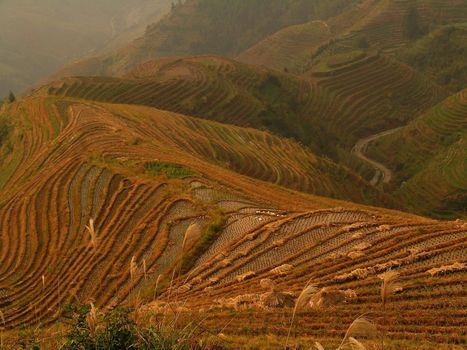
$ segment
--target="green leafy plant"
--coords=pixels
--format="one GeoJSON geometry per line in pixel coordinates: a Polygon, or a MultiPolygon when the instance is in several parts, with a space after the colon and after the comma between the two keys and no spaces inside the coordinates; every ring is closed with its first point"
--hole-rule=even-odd
{"type": "Polygon", "coordinates": [[[150,174],[156,175],[165,174],[169,178],[173,179],[174,178],[179,178],[188,177],[194,175],[194,173],[188,169],[181,165],[173,163],[159,162],[149,162],[145,164],[146,172],[150,174]]]}

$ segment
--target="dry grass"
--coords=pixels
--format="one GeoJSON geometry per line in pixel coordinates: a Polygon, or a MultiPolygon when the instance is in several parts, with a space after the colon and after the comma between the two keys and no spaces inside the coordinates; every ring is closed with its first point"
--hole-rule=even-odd
{"type": "Polygon", "coordinates": [[[86,318],[86,323],[92,337],[95,337],[98,325],[98,319],[97,310],[95,307],[93,303],[90,304],[91,307],[90,310],[86,318]]]}
{"type": "Polygon", "coordinates": [[[314,348],[317,350],[325,350],[323,346],[319,342],[315,342],[314,344],[314,348]]]}
{"type": "Polygon", "coordinates": [[[290,337],[290,335],[294,320],[297,312],[305,308],[305,307],[309,302],[311,298],[318,290],[315,284],[312,284],[311,279],[305,286],[296,301],[291,320],[286,341],[286,347],[288,346],[288,342],[290,337]]]}
{"type": "Polygon", "coordinates": [[[270,272],[273,274],[281,276],[285,276],[286,275],[293,270],[294,266],[289,264],[284,264],[282,265],[277,267],[271,270],[270,272]]]}
{"type": "Polygon", "coordinates": [[[261,279],[260,284],[260,286],[264,289],[266,289],[270,291],[270,292],[274,292],[276,287],[274,282],[270,279],[264,278],[266,279],[261,279]]]}
{"type": "Polygon", "coordinates": [[[353,350],[367,350],[366,346],[365,346],[360,342],[356,339],[352,337],[349,337],[349,344],[352,349],[353,350]]]}
{"type": "Polygon", "coordinates": [[[389,271],[378,276],[382,281],[381,292],[381,296],[383,311],[383,319],[381,327],[382,330],[381,335],[381,349],[384,349],[384,341],[386,330],[386,304],[390,296],[403,288],[401,283],[399,281],[400,274],[395,271],[389,271]]]}
{"type": "Polygon", "coordinates": [[[398,280],[400,276],[398,272],[394,271],[389,271],[380,275],[379,276],[379,277],[382,281],[381,293],[381,297],[383,305],[383,309],[384,308],[387,302],[388,298],[396,292],[402,289],[402,285],[400,284],[398,280]]]}
{"type": "Polygon", "coordinates": [[[195,222],[195,223],[190,224],[190,226],[186,229],[183,242],[182,245],[182,250],[184,253],[185,249],[190,249],[194,242],[201,236],[202,232],[202,230],[199,224],[195,222]]]}
{"type": "Polygon", "coordinates": [[[143,269],[144,279],[147,280],[147,270],[146,259],[143,259],[143,269]]]}
{"type": "Polygon", "coordinates": [[[136,262],[136,258],[137,257],[133,256],[130,262],[130,274],[131,282],[133,283],[136,277],[138,270],[137,264],[136,262]]]}
{"type": "Polygon", "coordinates": [[[96,249],[97,245],[97,234],[94,225],[94,219],[90,218],[92,219],[89,219],[89,224],[85,226],[85,227],[88,232],[90,236],[90,244],[93,249],[96,249]]]}
{"type": "Polygon", "coordinates": [[[455,263],[451,265],[442,266],[438,268],[433,268],[425,272],[431,276],[434,276],[446,274],[459,271],[463,271],[467,270],[467,265],[464,263],[455,262],[457,263],[455,263]]]}
{"type": "MultiPolygon", "coordinates": [[[[369,320],[364,316],[360,316],[352,322],[347,331],[338,349],[338,350],[343,349],[350,346],[351,348],[360,349],[357,347],[355,347],[355,343],[356,337],[360,338],[361,337],[370,341],[374,345],[376,344],[377,334],[377,329],[375,324],[369,320]]],[[[356,343],[361,344],[365,350],[367,348],[359,342],[356,343]]]]}
{"type": "Polygon", "coordinates": [[[153,301],[157,300],[156,299],[158,288],[159,286],[163,275],[161,274],[159,274],[156,280],[156,283],[154,288],[154,292],[153,301]]]}

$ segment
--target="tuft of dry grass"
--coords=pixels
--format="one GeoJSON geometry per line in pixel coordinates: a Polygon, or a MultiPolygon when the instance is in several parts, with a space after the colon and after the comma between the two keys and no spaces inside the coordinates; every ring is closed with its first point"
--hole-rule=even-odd
{"type": "Polygon", "coordinates": [[[89,224],[85,226],[85,227],[88,232],[90,236],[90,243],[92,248],[95,249],[97,246],[97,235],[94,224],[94,219],[90,218],[92,219],[89,219],[89,224]]]}
{"type": "Polygon", "coordinates": [[[382,281],[381,293],[381,297],[383,305],[384,308],[386,304],[388,299],[388,298],[396,292],[402,289],[402,285],[400,284],[398,280],[400,276],[398,272],[394,271],[389,271],[380,275],[379,276],[379,277],[382,281]]]}
{"type": "Polygon", "coordinates": [[[400,274],[395,271],[388,271],[378,276],[382,281],[381,292],[381,296],[383,311],[383,323],[381,326],[382,330],[381,335],[381,349],[384,349],[384,341],[386,330],[386,304],[390,296],[403,288],[401,283],[399,281],[400,274]]]}
{"type": "Polygon", "coordinates": [[[97,329],[98,323],[98,319],[97,310],[94,305],[93,303],[90,303],[91,308],[86,318],[86,323],[92,337],[95,337],[97,329]]]}
{"type": "Polygon", "coordinates": [[[155,302],[156,298],[157,292],[160,282],[162,278],[162,274],[159,274],[157,278],[154,290],[154,294],[153,299],[155,302]]]}
{"type": "Polygon", "coordinates": [[[352,350],[367,350],[367,349],[363,344],[353,337],[349,337],[349,344],[352,348],[352,350]]]}
{"type": "Polygon", "coordinates": [[[369,320],[364,316],[360,316],[352,322],[347,331],[338,349],[339,350],[349,346],[353,349],[365,349],[367,348],[357,341],[355,337],[363,337],[372,341],[377,339],[377,329],[375,324],[369,320]],[[361,344],[364,348],[358,348],[356,344],[361,344]]]}
{"type": "Polygon", "coordinates": [[[274,292],[276,287],[274,282],[270,279],[266,278],[265,279],[261,279],[260,284],[260,286],[264,289],[266,289],[270,291],[270,292],[274,292]]]}
{"type": "Polygon", "coordinates": [[[132,283],[133,283],[136,277],[136,275],[138,272],[138,266],[136,263],[136,256],[133,255],[131,258],[130,265],[130,278],[132,283]]]}
{"type": "Polygon", "coordinates": [[[190,248],[189,245],[192,245],[193,241],[194,241],[199,238],[202,232],[201,228],[199,224],[195,222],[190,225],[185,232],[184,239],[182,245],[182,252],[190,248]]]}
{"type": "Polygon", "coordinates": [[[136,258],[137,257],[133,256],[130,262],[130,274],[131,282],[134,282],[135,279],[137,274],[138,266],[137,268],[136,258]]]}
{"type": "Polygon", "coordinates": [[[293,270],[294,266],[290,264],[284,264],[282,265],[277,267],[271,270],[270,273],[275,274],[273,275],[285,276],[290,272],[293,270]]]}
{"type": "Polygon", "coordinates": [[[289,328],[285,346],[287,349],[289,339],[295,316],[298,311],[303,309],[309,302],[311,297],[318,291],[318,289],[315,284],[311,283],[311,279],[305,286],[296,301],[292,316],[291,321],[289,328]]]}
{"type": "Polygon", "coordinates": [[[325,350],[323,346],[323,345],[318,342],[315,342],[314,344],[314,348],[317,350],[325,350]]]}
{"type": "Polygon", "coordinates": [[[147,280],[147,270],[146,259],[143,259],[143,269],[144,279],[147,280]]]}
{"type": "Polygon", "coordinates": [[[296,301],[294,309],[294,314],[298,311],[303,310],[309,302],[311,298],[314,294],[318,292],[318,288],[313,284],[308,283],[302,291],[296,301]]]}
{"type": "Polygon", "coordinates": [[[42,275],[41,277],[42,285],[42,289],[45,290],[46,283],[45,279],[45,275],[42,275]]]}

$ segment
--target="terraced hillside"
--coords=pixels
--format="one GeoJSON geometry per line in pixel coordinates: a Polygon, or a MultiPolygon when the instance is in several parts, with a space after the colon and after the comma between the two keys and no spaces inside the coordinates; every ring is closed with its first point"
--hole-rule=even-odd
{"type": "MultiPolygon", "coordinates": [[[[206,325],[218,332],[234,306],[239,311],[222,332],[243,337],[247,329],[258,335],[274,334],[284,338],[288,310],[256,309],[259,304],[248,305],[260,297],[260,279],[267,277],[274,281],[277,291],[289,291],[292,299],[310,277],[322,288],[353,289],[351,300],[319,311],[309,310],[297,316],[297,334],[334,342],[343,332],[349,320],[370,309],[381,315],[376,306],[379,295],[377,274],[392,268],[401,271],[405,288],[388,307],[390,336],[395,341],[402,338],[411,343],[421,336],[433,342],[430,348],[439,349],[439,343],[466,343],[462,327],[465,311],[462,284],[465,279],[467,228],[465,222],[440,222],[382,209],[371,208],[291,191],[226,170],[228,160],[231,168],[258,178],[266,175],[289,180],[294,185],[327,187],[333,184],[311,169],[317,159],[297,144],[256,130],[231,127],[149,108],[34,96],[3,108],[1,116],[10,122],[0,153],[2,167],[0,213],[0,308],[6,329],[39,323],[43,325],[58,319],[67,304],[92,302],[100,308],[112,308],[129,300],[139,291],[152,295],[159,276],[166,282],[180,261],[186,274],[177,279],[177,298],[197,312],[214,304],[206,325]],[[199,244],[212,227],[217,227],[208,247],[199,244]],[[255,318],[240,305],[253,307],[255,318]],[[453,268],[435,269],[456,263],[453,268]],[[395,315],[404,310],[402,319],[395,315]]],[[[163,304],[166,294],[161,289],[157,306],[163,304]]]]}
{"type": "Polygon", "coordinates": [[[364,8],[362,15],[353,22],[350,27],[343,31],[327,49],[332,52],[340,52],[363,46],[381,50],[386,53],[393,53],[398,49],[403,47],[440,25],[464,22],[467,15],[467,4],[461,0],[381,0],[370,2],[370,6],[364,8]]]}
{"type": "MultiPolygon", "coordinates": [[[[340,36],[344,36],[353,28],[359,26],[361,21],[370,17],[381,7],[381,2],[372,0],[360,1],[352,6],[348,6],[345,10],[333,17],[316,19],[302,24],[286,27],[267,37],[241,53],[236,58],[240,61],[251,64],[262,65],[279,70],[287,70],[296,74],[301,74],[310,69],[316,57],[323,51],[329,51],[328,47],[334,47],[336,41],[340,36]]],[[[362,49],[361,44],[357,46],[362,49]]]]}
{"type": "Polygon", "coordinates": [[[213,56],[206,56],[191,58],[172,58],[150,61],[135,68],[124,78],[86,78],[80,77],[68,78],[48,86],[47,93],[110,102],[141,104],[238,125],[265,128],[283,136],[292,137],[310,146],[315,152],[339,159],[337,148],[350,149],[358,138],[407,122],[423,111],[449,96],[446,91],[409,67],[385,56],[359,51],[350,54],[331,56],[305,74],[302,78],[213,56]]]}
{"type": "Polygon", "coordinates": [[[302,73],[308,69],[311,63],[314,52],[319,46],[330,40],[333,36],[332,30],[325,21],[315,20],[310,22],[287,27],[268,37],[258,43],[240,54],[237,58],[240,61],[252,64],[261,65],[278,70],[284,70],[296,73],[302,73]]]}
{"type": "Polygon", "coordinates": [[[467,63],[465,59],[467,55],[465,44],[467,41],[467,23],[462,24],[448,25],[440,27],[427,34],[406,48],[397,53],[397,57],[411,66],[430,77],[440,84],[446,86],[452,91],[456,92],[461,90],[467,86],[467,63]]]}
{"type": "Polygon", "coordinates": [[[395,193],[399,199],[420,213],[435,212],[439,217],[467,216],[467,149],[466,145],[467,133],[467,89],[459,93],[450,97],[435,107],[431,109],[405,127],[395,133],[382,138],[370,146],[368,154],[391,167],[395,171],[397,188],[395,193]]]}
{"type": "Polygon", "coordinates": [[[310,123],[305,116],[304,107],[310,98],[312,87],[309,83],[288,75],[240,63],[224,58],[213,56],[202,56],[190,58],[170,58],[151,61],[136,67],[123,78],[86,77],[68,78],[49,86],[47,93],[62,96],[68,96],[100,101],[137,104],[150,106],[236,125],[268,129],[280,135],[297,139],[317,150],[316,141],[320,128],[310,123]]]}
{"type": "MultiPolygon", "coordinates": [[[[220,331],[245,337],[253,337],[268,334],[263,341],[271,341],[270,333],[284,340],[290,323],[282,309],[298,296],[310,279],[321,293],[310,308],[299,314],[294,334],[320,340],[324,344],[338,345],[347,327],[356,316],[369,312],[378,320],[383,316],[379,298],[380,274],[391,269],[400,272],[403,286],[386,311],[390,326],[389,333],[395,348],[444,348],[440,345],[421,344],[420,339],[447,344],[465,344],[465,309],[463,285],[466,277],[466,253],[465,246],[467,235],[465,223],[438,223],[417,219],[401,220],[367,211],[334,209],[299,213],[279,213],[269,209],[267,218],[262,217],[263,211],[256,209],[244,209],[238,211],[229,221],[217,240],[197,262],[189,277],[181,279],[178,300],[192,309],[210,310],[208,325],[220,331]],[[275,285],[272,292],[260,282],[268,278],[275,285]],[[437,269],[441,266],[454,266],[451,268],[437,269]]],[[[153,306],[160,309],[164,304],[162,299],[153,306]]]]}
{"type": "Polygon", "coordinates": [[[405,124],[430,107],[436,104],[448,96],[447,91],[407,66],[396,61],[387,56],[358,50],[331,56],[322,61],[306,74],[315,82],[312,97],[310,112],[320,125],[325,125],[328,134],[335,134],[337,139],[346,147],[352,147],[359,138],[381,131],[405,124]]]}

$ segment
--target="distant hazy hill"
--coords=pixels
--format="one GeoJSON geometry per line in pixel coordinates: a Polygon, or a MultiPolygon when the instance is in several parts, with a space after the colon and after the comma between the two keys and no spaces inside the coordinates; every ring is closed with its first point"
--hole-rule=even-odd
{"type": "Polygon", "coordinates": [[[169,16],[149,27],[143,36],[126,47],[119,50],[115,53],[104,56],[82,61],[62,71],[60,75],[75,75],[120,74],[130,67],[156,57],[188,55],[210,54],[234,56],[266,37],[287,26],[303,23],[316,19],[321,19],[334,16],[359,1],[353,0],[255,0],[242,1],[221,0],[188,0],[182,4],[176,5],[169,16]]]}
{"type": "Polygon", "coordinates": [[[19,92],[51,74],[65,64],[109,48],[120,46],[142,34],[147,24],[157,21],[169,8],[171,0],[134,0],[130,1],[120,0],[43,0],[39,1],[29,0],[1,0],[0,5],[0,98],[6,94],[10,89],[19,92]]]}

